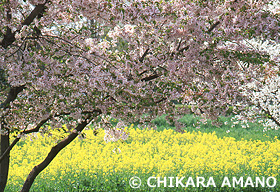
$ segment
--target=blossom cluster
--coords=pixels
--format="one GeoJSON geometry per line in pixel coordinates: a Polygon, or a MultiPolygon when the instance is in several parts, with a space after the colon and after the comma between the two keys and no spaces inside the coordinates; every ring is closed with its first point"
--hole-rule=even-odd
{"type": "Polygon", "coordinates": [[[0,98],[2,103],[9,101],[9,107],[0,112],[3,117],[9,130],[26,130],[29,124],[37,125],[42,121],[47,119],[58,125],[66,123],[70,125],[80,121],[89,113],[108,115],[126,121],[150,122],[156,115],[167,113],[172,117],[186,112],[187,107],[176,108],[173,101],[176,100],[183,104],[192,105],[192,109],[207,117],[214,119],[228,111],[229,106],[235,106],[237,111],[243,109],[247,99],[239,90],[241,85],[248,83],[257,77],[267,75],[260,65],[266,62],[271,66],[276,62],[276,57],[267,58],[267,50],[255,50],[243,41],[256,38],[266,39],[279,44],[279,19],[276,13],[264,8],[270,0],[256,1],[189,1],[175,0],[171,2],[156,0],[129,1],[125,0],[98,0],[86,1],[76,0],[54,1],[55,0],[35,1],[5,1],[0,10],[0,39],[0,67],[7,86],[1,90],[0,98]],[[13,100],[7,99],[10,88],[24,87],[13,100]],[[90,21],[97,21],[99,28],[94,27],[90,21]]]}
{"type": "MultiPolygon", "coordinates": [[[[264,81],[259,81],[255,80],[250,83],[246,84],[242,89],[243,94],[248,97],[253,106],[248,106],[248,110],[238,117],[241,119],[244,117],[247,117],[247,120],[250,116],[251,121],[259,122],[265,124],[264,132],[269,129],[274,129],[278,130],[280,125],[280,112],[279,108],[280,102],[280,77],[278,73],[276,76],[274,75],[269,76],[262,79],[264,81]]],[[[280,71],[278,69],[274,71],[280,71]]]]}

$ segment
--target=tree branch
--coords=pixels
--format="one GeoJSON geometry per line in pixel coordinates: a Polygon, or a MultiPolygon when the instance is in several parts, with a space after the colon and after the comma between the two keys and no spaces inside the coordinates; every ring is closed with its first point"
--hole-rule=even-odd
{"type": "MultiPolygon", "coordinates": [[[[92,62],[92,61],[85,57],[80,54],[82,53],[78,54],[76,54],[69,52],[72,50],[69,51],[65,49],[63,49],[63,47],[58,45],[50,40],[46,38],[42,37],[41,38],[52,44],[56,46],[65,52],[70,55],[72,55],[76,57],[80,57],[84,59],[88,62],[94,65],[95,66],[97,66],[97,64],[92,62]]],[[[83,51],[85,51],[84,49],[83,51]]]]}
{"type": "Polygon", "coordinates": [[[182,40],[181,38],[176,49],[178,52],[180,50],[181,42],[182,44],[182,40]]]}
{"type": "Polygon", "coordinates": [[[19,93],[25,89],[25,85],[20,85],[22,86],[15,87],[11,87],[8,95],[6,99],[0,106],[0,108],[4,108],[4,109],[8,108],[10,103],[14,101],[19,93]]]}
{"type": "Polygon", "coordinates": [[[142,64],[144,59],[149,53],[149,50],[151,49],[147,48],[143,55],[142,55],[140,59],[139,57],[139,60],[142,64]]]}
{"type": "MultiPolygon", "coordinates": [[[[7,27],[6,32],[6,34],[4,34],[4,38],[0,44],[1,45],[5,48],[7,48],[6,43],[7,45],[7,41],[5,40],[14,41],[15,41],[15,37],[13,33],[12,32],[11,28],[9,27],[7,27]]],[[[11,14],[11,9],[12,8],[8,7],[7,16],[7,20],[10,21],[12,17],[11,14]]],[[[6,3],[10,3],[9,1],[6,3]]]]}
{"type": "Polygon", "coordinates": [[[150,81],[159,77],[161,76],[157,74],[153,74],[155,75],[151,75],[141,79],[141,81],[150,81]]]}
{"type": "Polygon", "coordinates": [[[45,9],[45,5],[47,4],[49,0],[46,0],[45,3],[36,5],[36,6],[30,14],[22,23],[22,25],[28,25],[26,26],[30,25],[33,21],[38,15],[42,15],[44,13],[45,9]]]}
{"type": "MultiPolygon", "coordinates": [[[[49,37],[58,39],[67,43],[71,46],[76,48],[84,52],[86,52],[89,50],[86,50],[74,44],[68,40],[62,38],[58,36],[48,35],[45,34],[40,36],[41,38],[41,39],[45,39],[47,42],[49,39],[47,41],[47,38],[42,38],[43,37],[49,37]]],[[[102,59],[108,63],[112,65],[112,63],[110,61],[103,57],[94,53],[90,53],[90,54],[95,56],[101,59],[102,59]]],[[[52,42],[50,42],[53,44],[56,44],[52,42]]],[[[114,67],[116,68],[115,65],[114,67]]]]}
{"type": "MultiPolygon", "coordinates": [[[[43,14],[45,10],[45,6],[49,1],[50,0],[46,0],[45,3],[36,5],[32,12],[29,15],[22,23],[22,24],[16,31],[12,33],[11,29],[8,26],[7,29],[6,34],[5,34],[3,39],[0,43],[0,45],[6,49],[9,46],[16,40],[15,37],[15,33],[20,31],[23,25],[30,25],[33,21],[38,15],[42,15],[43,14]]],[[[11,15],[9,16],[8,14],[8,18],[12,16],[11,15]]]]}
{"type": "Polygon", "coordinates": [[[218,21],[214,23],[207,31],[209,33],[213,31],[220,23],[220,21],[218,21]]]}
{"type": "Polygon", "coordinates": [[[269,112],[271,111],[267,110],[260,106],[260,105],[259,103],[259,107],[267,114],[269,119],[270,119],[280,127],[280,122],[278,121],[277,120],[274,116],[273,118],[273,115],[269,112]]]}
{"type": "MultiPolygon", "coordinates": [[[[71,113],[66,112],[68,113],[63,113],[57,114],[53,116],[54,115],[50,115],[45,119],[44,119],[38,123],[36,127],[32,129],[22,131],[19,136],[31,133],[38,132],[41,127],[49,120],[53,117],[56,117],[64,115],[70,115],[71,113]]],[[[13,142],[5,151],[1,156],[0,159],[0,164],[1,162],[8,153],[9,155],[9,153],[16,144],[20,139],[22,137],[17,137],[13,142]]],[[[89,115],[93,113],[97,113],[101,114],[101,110],[97,109],[99,110],[87,111],[82,112],[82,114],[89,114],[89,115]]]]}
{"type": "Polygon", "coordinates": [[[188,50],[190,46],[188,44],[187,46],[182,48],[177,51],[180,53],[184,52],[182,51],[187,51],[188,50]]]}
{"type": "Polygon", "coordinates": [[[159,100],[154,102],[157,104],[158,104],[166,100],[168,98],[163,98],[159,100]]]}
{"type": "Polygon", "coordinates": [[[39,173],[45,169],[56,156],[59,152],[75,139],[78,135],[90,122],[93,118],[92,115],[88,115],[88,117],[83,121],[79,124],[77,126],[71,134],[70,134],[64,139],[52,148],[50,152],[49,152],[47,156],[39,165],[35,166],[29,174],[21,190],[21,192],[28,192],[30,189],[35,179],[39,173]]]}

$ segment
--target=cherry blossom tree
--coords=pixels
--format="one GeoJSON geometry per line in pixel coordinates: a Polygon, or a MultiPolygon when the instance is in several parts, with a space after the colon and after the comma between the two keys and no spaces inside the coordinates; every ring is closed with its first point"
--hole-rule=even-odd
{"type": "Polygon", "coordinates": [[[265,125],[264,131],[272,129],[278,130],[280,126],[280,113],[279,109],[280,105],[280,84],[279,67],[275,67],[271,72],[273,73],[268,76],[265,76],[257,79],[253,79],[252,82],[248,83],[241,87],[241,92],[248,98],[248,102],[242,104],[247,107],[232,119],[241,121],[243,128],[249,127],[248,121],[253,122],[257,122],[265,125]]]}
{"type": "Polygon", "coordinates": [[[276,59],[269,56],[266,50],[256,50],[247,41],[256,38],[279,42],[279,16],[265,7],[270,1],[229,0],[191,1],[174,0],[170,1],[158,0],[46,0],[3,0],[0,6],[0,57],[1,143],[0,191],[4,190],[7,179],[9,163],[9,152],[24,135],[36,132],[45,133],[51,132],[46,125],[59,129],[63,124],[67,125],[69,135],[55,145],[42,163],[34,167],[28,176],[21,191],[28,191],[37,175],[52,161],[57,154],[80,134],[85,127],[101,116],[106,132],[105,139],[114,141],[127,138],[128,134],[123,129],[121,123],[115,128],[108,126],[107,117],[118,118],[125,122],[150,122],[155,116],[167,113],[170,120],[176,123],[176,116],[187,111],[188,107],[176,107],[172,101],[176,100],[183,104],[191,105],[193,111],[206,117],[214,119],[226,113],[231,105],[238,111],[248,109],[247,104],[253,103],[245,93],[251,90],[245,86],[262,77],[266,77],[277,64],[276,59]],[[15,133],[19,134],[10,145],[9,137],[15,133]],[[96,22],[99,27],[93,27],[91,20],[96,22]],[[240,91],[241,87],[246,91],[240,91]]]}

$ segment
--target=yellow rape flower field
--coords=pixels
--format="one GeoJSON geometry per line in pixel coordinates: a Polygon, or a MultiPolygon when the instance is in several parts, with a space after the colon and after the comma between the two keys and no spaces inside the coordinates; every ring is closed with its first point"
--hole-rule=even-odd
{"type": "MultiPolygon", "coordinates": [[[[129,185],[129,180],[132,176],[136,176],[142,179],[142,185],[139,189],[145,191],[152,189],[158,191],[154,188],[148,188],[146,180],[150,177],[191,177],[195,178],[201,176],[207,178],[212,177],[222,182],[224,177],[244,177],[244,182],[247,177],[272,177],[279,178],[280,152],[280,141],[276,139],[273,141],[252,141],[244,140],[238,141],[230,137],[218,138],[215,133],[186,132],[182,134],[169,129],[162,131],[133,129],[132,125],[128,130],[130,134],[129,139],[123,142],[107,143],[103,140],[104,132],[102,131],[95,136],[91,129],[85,130],[86,138],[75,140],[58,154],[58,155],[44,171],[38,176],[33,185],[32,191],[91,191],[94,189],[97,191],[107,191],[108,188],[115,188],[115,191],[120,190],[114,185],[119,186],[116,182],[120,183],[123,191],[131,191],[135,190],[129,185]],[[102,185],[97,183],[102,181],[102,185]],[[86,179],[87,183],[83,184],[86,179]]],[[[45,158],[50,149],[60,138],[58,137],[44,137],[38,134],[27,138],[19,143],[11,152],[11,164],[7,189],[9,191],[19,190],[31,169],[45,158]]],[[[277,190],[278,184],[269,190],[277,190]]],[[[196,190],[193,186],[188,190],[196,190]]],[[[158,181],[154,178],[154,182],[158,181]]],[[[172,190],[164,188],[168,191],[172,190]]]]}

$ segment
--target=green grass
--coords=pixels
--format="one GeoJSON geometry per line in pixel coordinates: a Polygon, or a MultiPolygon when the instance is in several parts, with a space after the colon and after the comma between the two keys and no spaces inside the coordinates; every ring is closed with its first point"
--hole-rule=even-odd
{"type": "MultiPolygon", "coordinates": [[[[280,191],[280,186],[276,184],[276,187],[270,188],[265,183],[265,187],[242,187],[237,184],[235,188],[226,186],[222,187],[222,184],[226,174],[220,175],[216,175],[212,173],[203,173],[198,176],[206,178],[204,183],[206,186],[210,177],[213,177],[216,187],[209,185],[208,187],[198,186],[196,182],[196,176],[191,173],[185,175],[182,183],[185,185],[189,177],[193,177],[192,178],[196,187],[190,185],[186,187],[179,186],[176,188],[175,179],[173,179],[172,187],[170,187],[170,181],[168,177],[176,177],[178,173],[175,173],[165,176],[167,180],[167,184],[166,188],[162,182],[158,188],[156,180],[153,180],[149,183],[157,187],[149,187],[147,183],[149,177],[153,176],[146,173],[142,174],[140,169],[137,175],[141,180],[141,186],[136,189],[131,188],[129,182],[130,179],[135,176],[135,175],[128,172],[124,172],[115,174],[109,174],[100,172],[90,176],[87,174],[86,170],[82,170],[84,171],[79,171],[79,174],[75,173],[67,173],[62,176],[58,173],[57,175],[45,175],[43,177],[39,175],[32,187],[31,192],[103,192],[120,192],[118,191],[127,192],[137,191],[146,192],[150,191],[154,192],[187,191],[196,192],[200,191],[211,192],[217,191],[228,192],[242,191],[243,192],[275,192],[280,191]]],[[[248,177],[244,177],[244,173],[239,173],[239,175],[232,175],[228,174],[227,176],[232,185],[232,178],[235,177],[238,179],[243,176],[244,180],[243,185],[248,177]]],[[[4,192],[14,192],[20,190],[19,186],[17,187],[13,186],[9,189],[9,185],[4,192]]],[[[256,176],[261,177],[253,172],[250,176],[254,182],[256,176]]],[[[280,178],[275,178],[279,181],[280,178]]]]}
{"type": "MultiPolygon", "coordinates": [[[[183,130],[190,132],[199,131],[203,133],[210,133],[215,132],[219,138],[228,137],[232,137],[239,141],[243,139],[248,140],[253,140],[270,141],[275,139],[275,137],[280,138],[280,132],[277,130],[270,130],[263,132],[264,128],[262,125],[255,123],[249,123],[250,127],[248,128],[242,128],[240,124],[238,124],[233,127],[230,127],[234,124],[231,121],[231,117],[219,117],[218,121],[221,122],[222,125],[218,127],[212,125],[209,119],[206,124],[198,124],[200,117],[197,117],[192,114],[188,114],[184,116],[179,120],[184,125],[183,130]],[[227,125],[223,124],[227,121],[227,125]]],[[[152,122],[157,126],[157,130],[161,131],[165,129],[177,129],[169,124],[165,119],[166,114],[162,116],[158,117],[152,122]]]]}

